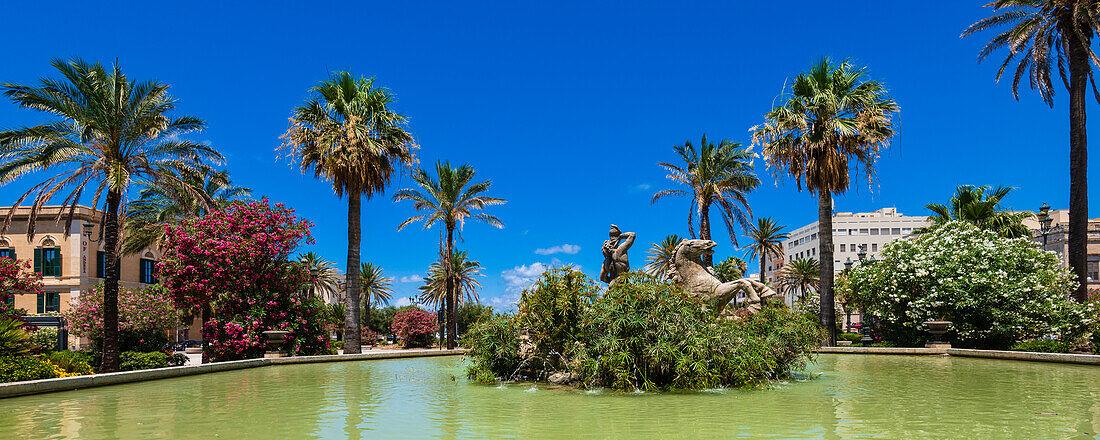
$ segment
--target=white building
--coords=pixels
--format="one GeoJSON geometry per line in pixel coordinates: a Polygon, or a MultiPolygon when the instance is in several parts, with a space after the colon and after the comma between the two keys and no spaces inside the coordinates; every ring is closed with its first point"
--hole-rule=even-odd
{"type": "MultiPolygon", "coordinates": [[[[845,268],[845,262],[849,260],[858,265],[858,253],[861,247],[865,245],[866,259],[876,258],[885,245],[893,240],[904,238],[912,234],[914,230],[928,225],[927,216],[908,216],[898,213],[896,208],[883,208],[873,212],[863,213],[840,212],[833,215],[834,271],[838,273],[845,268]]],[[[791,231],[789,239],[783,242],[783,256],[781,261],[765,260],[765,277],[773,286],[777,285],[780,271],[785,263],[803,258],[820,259],[820,245],[818,221],[791,231]]],[[[790,306],[795,300],[792,295],[785,295],[785,300],[790,306]]]]}

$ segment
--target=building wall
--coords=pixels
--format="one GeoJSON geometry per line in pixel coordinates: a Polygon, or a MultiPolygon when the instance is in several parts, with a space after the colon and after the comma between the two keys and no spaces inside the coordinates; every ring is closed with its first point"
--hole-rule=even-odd
{"type": "MultiPolygon", "coordinates": [[[[1051,228],[1044,237],[1036,213],[1024,219],[1022,223],[1031,230],[1033,239],[1041,248],[1058,253],[1063,266],[1069,267],[1068,252],[1069,209],[1050,210],[1048,214],[1052,219],[1051,228]]],[[[1088,241],[1087,245],[1088,261],[1088,283],[1090,288],[1100,288],[1100,219],[1090,219],[1088,225],[1088,241]]]]}

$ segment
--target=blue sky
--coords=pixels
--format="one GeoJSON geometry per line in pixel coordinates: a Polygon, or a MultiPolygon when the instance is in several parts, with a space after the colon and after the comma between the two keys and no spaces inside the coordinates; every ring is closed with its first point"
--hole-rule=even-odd
{"type": "MultiPolygon", "coordinates": [[[[505,305],[544,264],[576,264],[595,278],[601,261],[599,247],[611,222],[639,234],[630,261],[640,267],[649,244],[671,233],[686,235],[687,199],[671,199],[650,205],[652,192],[670,187],[656,162],[676,159],[671,146],[702,136],[748,143],[750,127],[761,122],[787,78],[805,69],[817,57],[851,58],[888,86],[901,108],[899,136],[881,158],[873,191],[861,180],[835,202],[837,211],[865,211],[893,205],[906,214],[923,214],[925,203],[946,200],[960,183],[1017,186],[1008,203],[1012,209],[1036,209],[1044,200],[1057,209],[1068,207],[1068,112],[1064,90],[1051,110],[1029,89],[1014,101],[1007,81],[997,84],[993,77],[998,59],[979,65],[975,56],[990,35],[962,40],[959,35],[969,24],[989,14],[982,1],[930,0],[881,2],[597,2],[462,4],[455,2],[273,2],[214,5],[145,2],[128,4],[29,2],[7,5],[0,35],[0,82],[25,84],[50,75],[49,59],[76,56],[109,63],[117,59],[131,77],[168,82],[182,112],[206,119],[209,129],[195,136],[223,150],[236,183],[291,206],[316,224],[312,249],[344,266],[346,255],[346,201],[335,198],[328,183],[302,175],[289,163],[276,161],[274,153],[292,108],[306,99],[308,89],[335,69],[373,77],[397,96],[396,109],[409,116],[424,166],[441,159],[469,163],[493,183],[492,194],[510,201],[491,210],[507,224],[503,230],[468,223],[459,246],[484,265],[482,302],[505,305]]],[[[363,203],[363,257],[382,265],[396,280],[397,297],[409,297],[437,251],[439,231],[395,227],[414,212],[410,203],[392,204],[390,192],[363,203]]],[[[785,178],[776,179],[758,162],[763,185],[748,198],[755,216],[774,216],[792,229],[816,220],[816,199],[785,178]]],[[[40,122],[41,116],[0,101],[0,128],[40,122]]],[[[0,187],[0,204],[11,204],[40,175],[0,187]]],[[[722,227],[716,227],[717,257],[737,254],[722,227]]],[[[412,185],[406,177],[393,182],[393,189],[412,185]]]]}

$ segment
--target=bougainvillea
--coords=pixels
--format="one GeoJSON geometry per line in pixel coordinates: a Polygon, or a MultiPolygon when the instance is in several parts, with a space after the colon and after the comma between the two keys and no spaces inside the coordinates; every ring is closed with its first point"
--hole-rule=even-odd
{"type": "Polygon", "coordinates": [[[205,309],[212,312],[210,319],[204,323],[205,357],[212,360],[229,360],[259,357],[265,352],[263,330],[286,330],[290,332],[285,347],[290,353],[307,355],[331,352],[322,304],[318,300],[298,296],[309,275],[302,266],[289,260],[289,255],[302,243],[312,243],[309,220],[297,219],[292,209],[264,200],[246,203],[237,202],[224,209],[165,229],[164,254],[159,265],[160,273],[179,308],[198,317],[205,309]]]}
{"type": "Polygon", "coordinates": [[[0,257],[0,316],[19,317],[20,313],[16,312],[13,305],[8,304],[8,298],[15,294],[43,294],[41,275],[30,270],[30,262],[23,260],[17,260],[6,257],[0,257]]]}
{"type": "Polygon", "coordinates": [[[415,307],[410,307],[399,310],[395,316],[391,325],[391,330],[402,339],[406,348],[419,347],[426,347],[430,344],[437,324],[435,314],[415,307]]]}
{"type": "MultiPolygon", "coordinates": [[[[119,331],[148,332],[158,331],[163,332],[173,330],[180,322],[180,316],[169,294],[163,286],[155,285],[142,289],[120,289],[119,294],[119,331]]],[[[93,339],[101,338],[103,334],[103,286],[101,284],[82,292],[71,301],[69,310],[64,315],[68,323],[67,328],[71,335],[93,339]]]]}
{"type": "Polygon", "coordinates": [[[1075,303],[1067,297],[1076,285],[1069,270],[1060,265],[1057,253],[1042,250],[1027,238],[1008,239],[962,222],[951,222],[914,239],[894,241],[885,248],[878,262],[855,268],[840,287],[840,293],[849,299],[849,303],[870,313],[877,331],[889,341],[907,345],[923,343],[929,336],[922,323],[932,320],[946,320],[954,322],[946,337],[957,345],[981,348],[1006,348],[1017,341],[1032,338],[1055,336],[1071,340],[1081,337],[1096,317],[1095,305],[1075,303]]]}

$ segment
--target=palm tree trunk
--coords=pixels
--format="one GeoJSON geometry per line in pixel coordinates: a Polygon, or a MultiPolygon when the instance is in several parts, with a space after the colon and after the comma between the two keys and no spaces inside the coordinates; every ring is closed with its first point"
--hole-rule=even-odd
{"type": "Polygon", "coordinates": [[[455,290],[453,272],[453,233],[454,225],[447,224],[447,245],[445,261],[446,284],[445,282],[446,293],[447,349],[454,349],[456,346],[456,334],[457,328],[455,303],[457,300],[454,290],[455,290]]]}
{"type": "Polygon", "coordinates": [[[360,249],[361,231],[360,226],[361,204],[361,194],[357,189],[353,189],[348,192],[348,245],[346,291],[346,311],[343,349],[345,354],[356,354],[361,353],[360,311],[360,249]]]}
{"type": "Polygon", "coordinates": [[[759,280],[761,283],[765,283],[765,261],[766,257],[762,251],[760,254],[760,259],[759,263],[760,267],[759,276],[759,280]]]}
{"type": "Polygon", "coordinates": [[[824,190],[818,190],[819,196],[819,217],[820,259],[819,263],[820,279],[820,323],[825,328],[827,336],[826,346],[836,346],[836,328],[833,283],[834,276],[832,210],[832,203],[831,192],[824,190]]]}
{"type": "MultiPolygon", "coordinates": [[[[711,234],[709,216],[710,200],[704,200],[700,207],[700,239],[705,240],[711,240],[711,234]]],[[[704,267],[709,267],[713,266],[713,255],[708,253],[700,256],[704,267]]]]}
{"type": "Polygon", "coordinates": [[[1072,295],[1074,299],[1082,303],[1086,301],[1088,268],[1087,269],[1088,216],[1087,177],[1086,101],[1088,74],[1090,69],[1088,52],[1091,35],[1091,28],[1086,24],[1079,28],[1086,41],[1082,42],[1070,33],[1064,33],[1069,45],[1070,91],[1070,182],[1068,256],[1069,264],[1079,285],[1072,295]]]}
{"type": "Polygon", "coordinates": [[[104,241],[106,258],[104,263],[105,267],[103,318],[103,325],[104,333],[100,373],[119,372],[119,335],[118,331],[119,319],[118,301],[119,281],[119,271],[117,255],[118,251],[119,231],[118,211],[120,206],[121,194],[114,190],[109,190],[107,197],[107,211],[105,215],[105,232],[104,241]]]}

